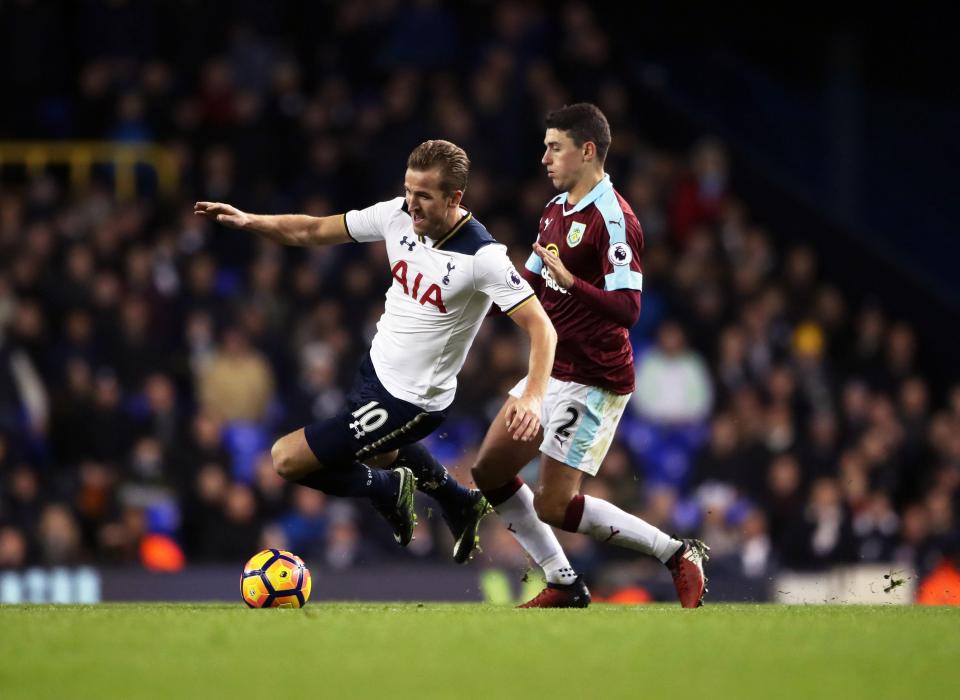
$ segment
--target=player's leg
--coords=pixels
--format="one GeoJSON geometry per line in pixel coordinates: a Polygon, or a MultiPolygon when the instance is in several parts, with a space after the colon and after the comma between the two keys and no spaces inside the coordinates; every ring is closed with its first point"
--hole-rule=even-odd
{"type": "Polygon", "coordinates": [[[444,510],[454,512],[477,501],[478,491],[469,489],[460,484],[446,469],[440,462],[436,460],[420,441],[387,452],[363,458],[363,462],[369,466],[384,469],[399,466],[406,466],[412,470],[418,481],[417,489],[434,498],[444,510]]]}
{"type": "MultiPolygon", "coordinates": [[[[587,608],[591,601],[591,595],[583,579],[575,573],[572,567],[568,566],[559,578],[548,579],[545,588],[532,599],[518,606],[522,608],[587,608]]],[[[544,454],[541,463],[541,478],[531,502],[535,513],[561,508],[564,493],[575,494],[579,492],[582,475],[572,470],[567,470],[569,474],[555,475],[564,477],[563,482],[558,478],[552,479],[549,487],[545,489],[544,464],[549,458],[544,454]]],[[[538,520],[549,530],[545,520],[538,515],[538,520]]]]}
{"type": "MultiPolygon", "coordinates": [[[[396,479],[388,472],[369,474],[370,468],[351,460],[346,456],[335,455],[331,452],[323,465],[307,442],[305,429],[301,428],[278,439],[272,447],[271,454],[276,471],[285,480],[312,487],[334,496],[363,497],[381,500],[395,490],[389,484],[396,479]]],[[[332,432],[318,426],[318,432],[332,432]]]]}
{"type": "Polygon", "coordinates": [[[415,523],[413,504],[415,480],[411,472],[402,468],[386,471],[371,468],[352,459],[343,427],[348,419],[345,415],[339,415],[325,421],[297,430],[277,440],[271,451],[275,469],[286,480],[319,490],[330,495],[342,497],[368,498],[391,525],[398,542],[405,546],[410,541],[415,523]]]}
{"type": "Polygon", "coordinates": [[[369,466],[379,469],[388,469],[395,463],[398,456],[398,450],[394,450],[387,452],[378,454],[364,459],[364,463],[369,466]]]}
{"type": "Polygon", "coordinates": [[[515,440],[508,431],[506,425],[507,410],[516,397],[511,396],[503,405],[489,427],[479,450],[476,462],[471,470],[475,482],[482,491],[492,491],[512,483],[521,469],[539,454],[539,440],[542,432],[534,439],[526,442],[515,440]]]}
{"type": "MultiPolygon", "coordinates": [[[[416,478],[418,490],[433,498],[439,505],[442,518],[449,528],[454,539],[453,557],[456,563],[467,563],[479,545],[479,523],[490,510],[489,504],[478,489],[469,489],[460,484],[426,448],[421,442],[404,445],[391,451],[361,458],[366,465],[379,468],[409,468],[416,478]]],[[[427,436],[417,433],[401,436],[390,444],[397,444],[427,436]]]]}
{"type": "Polygon", "coordinates": [[[673,538],[647,522],[624,511],[608,501],[579,493],[572,495],[569,486],[571,481],[569,473],[575,471],[568,466],[547,457],[541,475],[541,486],[543,490],[535,504],[541,518],[565,530],[589,535],[599,541],[633,549],[657,558],[671,572],[681,605],[686,608],[702,606],[707,581],[703,569],[703,562],[708,559],[709,548],[700,540],[690,539],[680,540],[673,538]]]}
{"type": "Polygon", "coordinates": [[[420,491],[434,499],[440,507],[440,514],[454,538],[453,557],[456,563],[466,563],[479,546],[479,526],[482,519],[490,510],[487,500],[479,490],[467,488],[458,482],[447,470],[426,448],[422,443],[416,442],[399,448],[394,466],[409,468],[417,478],[417,486],[420,491]]]}
{"type": "Polygon", "coordinates": [[[701,603],[706,586],[701,563],[706,557],[706,546],[697,540],[682,541],[671,537],[654,526],[603,499],[579,494],[583,475],[595,476],[607,452],[629,396],[617,395],[598,388],[568,383],[558,404],[563,408],[566,420],[558,427],[552,422],[546,427],[555,439],[544,441],[543,450],[545,454],[541,469],[540,482],[535,501],[538,516],[546,522],[567,531],[587,534],[595,539],[638,551],[656,558],[671,569],[683,607],[695,607],[701,603]]]}
{"type": "Polygon", "coordinates": [[[534,493],[517,475],[524,466],[537,456],[539,449],[536,441],[520,442],[513,439],[506,428],[506,413],[509,401],[501,409],[488,430],[472,471],[476,483],[513,536],[543,571],[548,583],[555,584],[569,583],[577,578],[552,529],[537,517],[534,507],[534,493]]]}
{"type": "Polygon", "coordinates": [[[354,457],[364,463],[410,470],[416,478],[417,488],[435,499],[456,540],[455,559],[461,563],[467,560],[476,545],[475,533],[479,520],[487,511],[487,505],[479,491],[467,489],[457,482],[420,442],[434,431],[445,420],[445,411],[430,412],[391,395],[381,383],[368,355],[361,364],[349,400],[353,409],[350,427],[355,433],[356,439],[354,457]],[[465,533],[473,532],[473,536],[464,539],[465,533]]]}
{"type": "Polygon", "coordinates": [[[534,503],[538,516],[545,522],[567,531],[586,534],[597,540],[636,550],[655,557],[665,563],[683,544],[639,518],[624,511],[606,500],[580,494],[580,487],[584,473],[549,456],[545,456],[541,467],[540,482],[534,503]]]}
{"type": "Polygon", "coordinates": [[[418,480],[409,466],[397,463],[400,449],[427,436],[444,421],[445,412],[429,412],[392,396],[380,382],[368,354],[360,364],[344,410],[335,417],[306,427],[302,432],[302,439],[279,447],[288,447],[286,459],[280,457],[280,474],[296,477],[299,483],[332,493],[331,489],[356,491],[361,477],[365,486],[379,484],[387,474],[395,489],[395,497],[388,500],[380,490],[372,500],[375,507],[389,522],[399,543],[406,546],[412,538],[416,519],[413,503],[418,480]],[[381,467],[392,466],[388,473],[362,462],[369,462],[381,467]],[[337,470],[315,469],[319,465],[337,465],[337,470]],[[342,483],[349,477],[349,484],[342,483]]]}

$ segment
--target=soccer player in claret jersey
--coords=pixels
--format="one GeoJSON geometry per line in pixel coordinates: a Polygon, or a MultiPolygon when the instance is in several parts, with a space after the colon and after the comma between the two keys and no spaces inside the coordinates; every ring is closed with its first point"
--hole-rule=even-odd
{"type": "Polygon", "coordinates": [[[467,561],[478,543],[478,524],[490,506],[479,491],[463,488],[418,442],[442,423],[456,391],[456,379],[468,350],[493,301],[530,335],[529,386],[512,406],[508,417],[510,437],[520,443],[534,439],[556,346],[556,333],[531,287],[512,266],[505,249],[461,204],[470,165],[465,151],[445,140],[425,141],[411,153],[404,180],[405,196],[335,216],[317,217],[298,215],[269,216],[249,214],[223,203],[197,202],[194,212],[231,227],[251,231],[280,243],[299,246],[384,241],[393,278],[368,356],[364,358],[343,411],[331,418],[295,431],[277,440],[272,449],[273,465],[283,478],[337,496],[369,498],[392,526],[396,541],[405,547],[412,539],[416,518],[412,502],[417,488],[436,499],[455,538],[454,558],[459,564],[467,561]]]}
{"type": "Polygon", "coordinates": [[[599,498],[580,495],[583,475],[596,476],[635,384],[628,332],[640,313],[642,233],[636,216],[604,172],[604,160],[611,141],[609,125],[599,108],[583,102],[554,111],[547,118],[542,162],[553,185],[562,192],[547,204],[539,225],[539,233],[524,274],[534,287],[558,334],[556,358],[543,405],[540,482],[536,495],[516,474],[537,454],[536,444],[513,441],[508,429],[513,402],[524,395],[530,377],[520,381],[490,427],[473,470],[474,480],[516,538],[544,571],[548,585],[543,592],[520,607],[586,607],[590,601],[588,589],[570,565],[549,525],[638,551],[657,558],[670,569],[682,607],[701,606],[706,583],[702,564],[708,548],[701,541],[674,539],[648,523],[599,498]]]}

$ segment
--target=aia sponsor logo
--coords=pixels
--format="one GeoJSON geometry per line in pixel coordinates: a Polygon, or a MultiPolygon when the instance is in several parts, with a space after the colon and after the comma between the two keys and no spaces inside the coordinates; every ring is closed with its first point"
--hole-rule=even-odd
{"type": "Polygon", "coordinates": [[[448,313],[442,298],[441,287],[433,282],[422,289],[424,278],[422,273],[417,272],[411,286],[408,282],[408,276],[413,272],[408,270],[408,262],[401,260],[392,267],[392,275],[395,281],[401,285],[404,294],[413,298],[422,306],[429,304],[434,306],[442,313],[448,313]]]}

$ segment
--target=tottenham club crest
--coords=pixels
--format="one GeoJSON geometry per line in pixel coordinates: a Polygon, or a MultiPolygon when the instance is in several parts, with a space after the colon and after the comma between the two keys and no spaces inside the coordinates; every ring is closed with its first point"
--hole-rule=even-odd
{"type": "Polygon", "coordinates": [[[449,286],[450,282],[450,273],[454,270],[456,266],[449,262],[447,262],[446,265],[447,270],[447,274],[442,277],[441,281],[445,286],[449,286]]]}
{"type": "Polygon", "coordinates": [[[567,234],[566,241],[568,247],[573,248],[580,244],[583,239],[585,233],[586,225],[585,223],[577,222],[573,222],[567,234]]]}
{"type": "Polygon", "coordinates": [[[612,244],[608,250],[608,259],[610,263],[616,266],[620,266],[629,265],[632,260],[633,254],[631,248],[625,243],[619,242],[612,244]]]}
{"type": "Polygon", "coordinates": [[[511,267],[507,272],[506,281],[509,286],[515,290],[519,290],[523,288],[523,279],[515,268],[511,267]]]}

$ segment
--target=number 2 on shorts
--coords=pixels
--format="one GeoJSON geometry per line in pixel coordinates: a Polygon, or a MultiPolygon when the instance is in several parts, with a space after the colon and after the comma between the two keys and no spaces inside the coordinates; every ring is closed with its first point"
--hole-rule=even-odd
{"type": "Polygon", "coordinates": [[[561,436],[565,439],[570,437],[570,433],[569,429],[575,424],[579,417],[579,413],[575,407],[568,407],[566,412],[570,415],[570,419],[555,430],[556,434],[561,436]]]}

